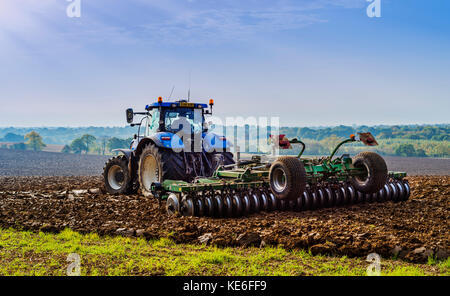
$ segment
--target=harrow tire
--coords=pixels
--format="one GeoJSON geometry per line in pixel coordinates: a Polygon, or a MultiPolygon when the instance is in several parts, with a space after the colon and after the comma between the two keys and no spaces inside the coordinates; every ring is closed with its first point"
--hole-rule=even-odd
{"type": "Polygon", "coordinates": [[[133,179],[128,167],[128,161],[125,156],[122,155],[112,158],[106,163],[103,171],[103,175],[105,187],[106,191],[111,194],[129,194],[134,193],[134,185],[133,179]]]}
{"type": "Polygon", "coordinates": [[[270,187],[275,197],[281,200],[295,200],[302,194],[306,187],[306,171],[302,162],[297,158],[284,156],[278,158],[277,161],[272,164],[269,175],[270,187]]]}
{"type": "Polygon", "coordinates": [[[358,168],[365,168],[367,172],[367,176],[363,179],[359,177],[353,177],[351,180],[353,186],[359,191],[366,193],[375,193],[379,191],[384,185],[388,177],[387,165],[384,159],[379,155],[373,152],[360,152],[353,160],[353,165],[358,168]]]}
{"type": "Polygon", "coordinates": [[[161,183],[165,180],[177,180],[186,181],[186,173],[184,159],[181,153],[175,153],[172,149],[160,148],[152,144],[148,144],[143,150],[140,156],[138,173],[140,187],[143,195],[147,196],[151,196],[151,187],[152,183],[157,182],[161,183]]]}

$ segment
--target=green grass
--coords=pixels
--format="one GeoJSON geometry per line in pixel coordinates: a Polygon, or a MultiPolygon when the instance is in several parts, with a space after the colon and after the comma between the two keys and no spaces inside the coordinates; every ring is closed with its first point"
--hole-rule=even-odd
{"type": "MultiPolygon", "coordinates": [[[[10,229],[0,229],[0,275],[65,275],[68,264],[67,257],[70,253],[78,253],[81,258],[81,275],[88,275],[277,275],[365,275],[368,263],[361,259],[341,257],[313,256],[307,252],[300,250],[290,251],[280,248],[269,247],[263,248],[220,248],[201,245],[177,244],[166,238],[150,241],[138,238],[112,237],[100,237],[96,234],[83,235],[68,229],[58,234],[29,232],[10,229]]],[[[381,267],[382,275],[430,275],[449,274],[449,261],[417,265],[395,260],[383,260],[381,267]]]]}

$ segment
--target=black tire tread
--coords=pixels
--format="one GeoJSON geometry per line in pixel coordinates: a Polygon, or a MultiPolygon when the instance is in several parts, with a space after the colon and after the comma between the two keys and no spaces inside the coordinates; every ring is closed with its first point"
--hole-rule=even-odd
{"type": "Polygon", "coordinates": [[[306,171],[302,162],[298,158],[289,156],[282,156],[277,159],[277,161],[272,164],[269,175],[270,185],[273,193],[278,199],[295,200],[300,196],[301,196],[306,188],[306,171]],[[273,190],[272,179],[273,168],[279,165],[282,166],[286,172],[287,182],[287,187],[282,193],[278,193],[273,190]]]}
{"type": "Polygon", "coordinates": [[[377,192],[385,185],[388,178],[388,173],[387,166],[385,160],[381,156],[376,153],[372,152],[361,152],[353,158],[353,163],[355,167],[359,167],[365,163],[370,171],[370,177],[362,184],[354,178],[351,179],[352,184],[357,190],[368,194],[377,192]]]}

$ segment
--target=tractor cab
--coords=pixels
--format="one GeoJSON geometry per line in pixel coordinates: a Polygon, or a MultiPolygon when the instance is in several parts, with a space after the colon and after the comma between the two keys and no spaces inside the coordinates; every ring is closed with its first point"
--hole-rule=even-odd
{"type": "Polygon", "coordinates": [[[146,106],[146,109],[149,113],[150,119],[148,125],[148,132],[146,132],[146,136],[153,133],[162,132],[174,133],[193,134],[207,132],[207,126],[205,123],[205,114],[211,114],[210,110],[205,110],[208,106],[205,104],[191,103],[183,100],[182,101],[170,102],[160,102],[151,104],[146,106]]]}

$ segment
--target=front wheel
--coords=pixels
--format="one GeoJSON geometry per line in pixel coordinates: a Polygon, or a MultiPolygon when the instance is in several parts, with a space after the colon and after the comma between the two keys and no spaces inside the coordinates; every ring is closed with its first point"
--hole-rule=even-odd
{"type": "Polygon", "coordinates": [[[132,193],[133,189],[133,180],[128,168],[128,163],[127,158],[121,155],[117,157],[112,158],[105,164],[103,175],[105,186],[106,191],[111,194],[127,194],[132,193]]]}

